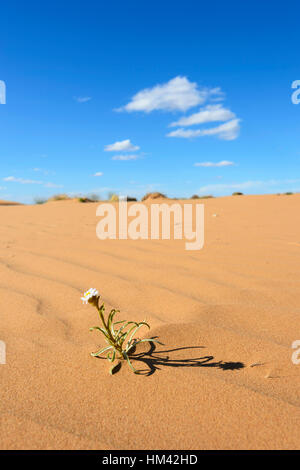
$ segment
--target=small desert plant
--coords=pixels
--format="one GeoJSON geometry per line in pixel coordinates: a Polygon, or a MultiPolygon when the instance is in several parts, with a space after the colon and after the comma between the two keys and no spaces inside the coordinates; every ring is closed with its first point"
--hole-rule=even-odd
{"type": "Polygon", "coordinates": [[[40,205],[46,203],[47,201],[47,199],[45,198],[36,197],[34,200],[36,205],[37,204],[40,205]]]}
{"type": "MultiPolygon", "coordinates": [[[[134,368],[130,360],[130,354],[138,344],[145,342],[159,342],[153,339],[144,339],[134,338],[137,332],[142,326],[147,326],[150,330],[150,326],[144,321],[138,323],[133,321],[126,321],[126,320],[114,322],[113,321],[115,314],[120,311],[112,308],[106,320],[104,316],[105,308],[105,303],[99,304],[100,296],[97,290],[91,287],[81,298],[84,303],[89,303],[97,309],[102,325],[101,327],[97,326],[90,328],[90,331],[97,330],[101,332],[104,335],[107,346],[90,355],[97,358],[105,352],[107,352],[106,358],[112,363],[116,360],[126,360],[129,366],[134,373],[138,374],[140,372],[134,368]]],[[[113,364],[110,370],[110,374],[112,374],[114,369],[119,364],[113,364]]]]}
{"type": "Polygon", "coordinates": [[[66,194],[57,194],[53,196],[48,200],[53,201],[59,201],[64,200],[68,200],[71,198],[66,194]]]}
{"type": "Polygon", "coordinates": [[[244,194],[241,192],[235,192],[231,195],[235,196],[239,196],[244,194]]]}
{"type": "Polygon", "coordinates": [[[84,196],[80,196],[79,198],[78,196],[78,202],[84,203],[93,202],[90,198],[84,196]]]}
{"type": "Polygon", "coordinates": [[[110,202],[117,202],[119,201],[119,197],[118,195],[113,193],[113,194],[110,195],[110,202]]]}
{"type": "Polygon", "coordinates": [[[100,199],[98,195],[96,194],[91,194],[87,196],[85,196],[81,195],[77,196],[78,201],[82,203],[87,203],[98,202],[100,199]]]}

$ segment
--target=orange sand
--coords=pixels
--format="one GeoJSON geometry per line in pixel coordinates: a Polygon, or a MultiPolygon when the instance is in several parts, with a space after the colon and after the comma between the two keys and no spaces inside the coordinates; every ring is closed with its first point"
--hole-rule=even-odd
{"type": "MultiPolygon", "coordinates": [[[[295,449],[300,447],[300,366],[292,364],[292,342],[300,338],[300,219],[299,215],[300,195],[288,196],[246,196],[205,200],[205,245],[202,251],[184,251],[184,241],[97,240],[95,233],[97,205],[62,201],[39,206],[0,207],[0,338],[7,343],[7,365],[0,365],[0,449],[295,449]],[[100,289],[107,306],[121,309],[120,319],[147,320],[151,325],[150,336],[157,336],[164,344],[135,364],[137,368],[155,370],[151,376],[135,376],[126,365],[112,377],[108,374],[108,362],[90,357],[89,353],[105,343],[99,333],[89,331],[89,327],[98,324],[97,313],[89,306],[82,306],[80,294],[90,286],[100,289]]],[[[137,351],[149,352],[149,345],[137,351]]]]}

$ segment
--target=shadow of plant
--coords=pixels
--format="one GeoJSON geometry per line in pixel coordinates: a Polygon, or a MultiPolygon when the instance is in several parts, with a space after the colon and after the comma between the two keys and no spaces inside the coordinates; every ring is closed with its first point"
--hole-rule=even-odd
{"type": "MultiPolygon", "coordinates": [[[[234,362],[214,361],[214,356],[209,355],[205,356],[185,359],[171,359],[167,353],[172,353],[177,351],[195,349],[204,349],[204,346],[196,346],[184,347],[167,350],[157,350],[157,346],[153,343],[149,343],[149,350],[141,353],[136,353],[133,349],[133,353],[129,356],[132,361],[143,363],[146,367],[145,369],[138,369],[138,374],[149,376],[153,374],[158,370],[160,370],[164,367],[205,367],[216,368],[224,370],[240,370],[246,366],[241,362],[234,362]]],[[[121,362],[115,369],[114,373],[121,369],[121,362]]]]}

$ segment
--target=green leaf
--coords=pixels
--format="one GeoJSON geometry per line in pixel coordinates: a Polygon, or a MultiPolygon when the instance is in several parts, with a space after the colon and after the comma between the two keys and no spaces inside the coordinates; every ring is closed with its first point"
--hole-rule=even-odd
{"type": "Polygon", "coordinates": [[[119,344],[122,345],[128,336],[132,331],[133,330],[137,330],[138,326],[138,324],[134,322],[130,322],[135,324],[131,327],[127,332],[123,333],[119,339],[119,344]]]}
{"type": "Polygon", "coordinates": [[[114,309],[112,309],[109,315],[107,325],[108,326],[108,330],[111,330],[112,322],[113,319],[115,315],[118,311],[114,309]]]}
{"type": "Polygon", "coordinates": [[[122,336],[127,334],[126,332],[122,333],[122,332],[124,329],[125,328],[131,324],[133,324],[137,326],[139,325],[135,322],[131,321],[128,322],[126,322],[123,326],[118,329],[117,334],[115,339],[117,340],[115,341],[119,341],[122,336]]]}
{"type": "Polygon", "coordinates": [[[90,328],[90,331],[97,330],[102,332],[100,333],[103,333],[106,338],[109,339],[109,335],[108,334],[104,329],[105,328],[100,328],[100,326],[92,326],[92,328],[90,328]]]}
{"type": "Polygon", "coordinates": [[[124,356],[133,372],[135,373],[139,373],[133,366],[127,354],[125,353],[127,352],[122,353],[124,354],[124,356]]]}
{"type": "Polygon", "coordinates": [[[91,356],[96,357],[98,356],[107,350],[112,349],[112,346],[108,346],[108,347],[103,348],[100,350],[94,353],[91,353],[91,356]]]}
{"type": "Polygon", "coordinates": [[[138,341],[133,343],[128,349],[126,347],[126,353],[128,353],[132,347],[136,346],[141,343],[146,342],[150,342],[157,343],[161,345],[164,344],[158,341],[159,340],[149,339],[141,339],[143,340],[138,340],[138,341]]]}
{"type": "Polygon", "coordinates": [[[157,343],[161,345],[162,345],[164,344],[159,341],[154,339],[150,339],[146,338],[146,339],[139,340],[136,344],[138,344],[144,342],[152,342],[157,343]]]}
{"type": "Polygon", "coordinates": [[[121,343],[122,337],[126,335],[126,332],[124,333],[119,336],[115,337],[115,339],[118,344],[123,344],[121,343]]]}
{"type": "Polygon", "coordinates": [[[111,321],[110,329],[111,329],[112,336],[115,338],[115,334],[114,325],[111,321]]]}
{"type": "Polygon", "coordinates": [[[96,329],[96,330],[100,330],[100,327],[96,326],[92,327],[90,327],[89,330],[92,331],[96,329]]]}
{"type": "Polygon", "coordinates": [[[135,330],[136,331],[133,331],[128,341],[128,343],[130,343],[134,336],[141,327],[145,325],[146,327],[147,325],[150,330],[150,326],[145,322],[140,322],[135,330]]]}
{"type": "Polygon", "coordinates": [[[147,322],[143,321],[138,324],[140,325],[144,325],[148,327],[149,330],[150,328],[150,326],[147,322]]]}

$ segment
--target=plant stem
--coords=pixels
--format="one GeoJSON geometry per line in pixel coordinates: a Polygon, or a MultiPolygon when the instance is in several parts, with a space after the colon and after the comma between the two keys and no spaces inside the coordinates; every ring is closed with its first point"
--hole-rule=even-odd
{"type": "Polygon", "coordinates": [[[117,351],[121,354],[122,358],[124,358],[122,350],[122,347],[121,347],[117,344],[115,339],[112,334],[105,322],[103,312],[104,303],[100,307],[96,307],[97,309],[102,322],[105,330],[109,336],[110,339],[112,344],[116,351],[117,351]]]}

